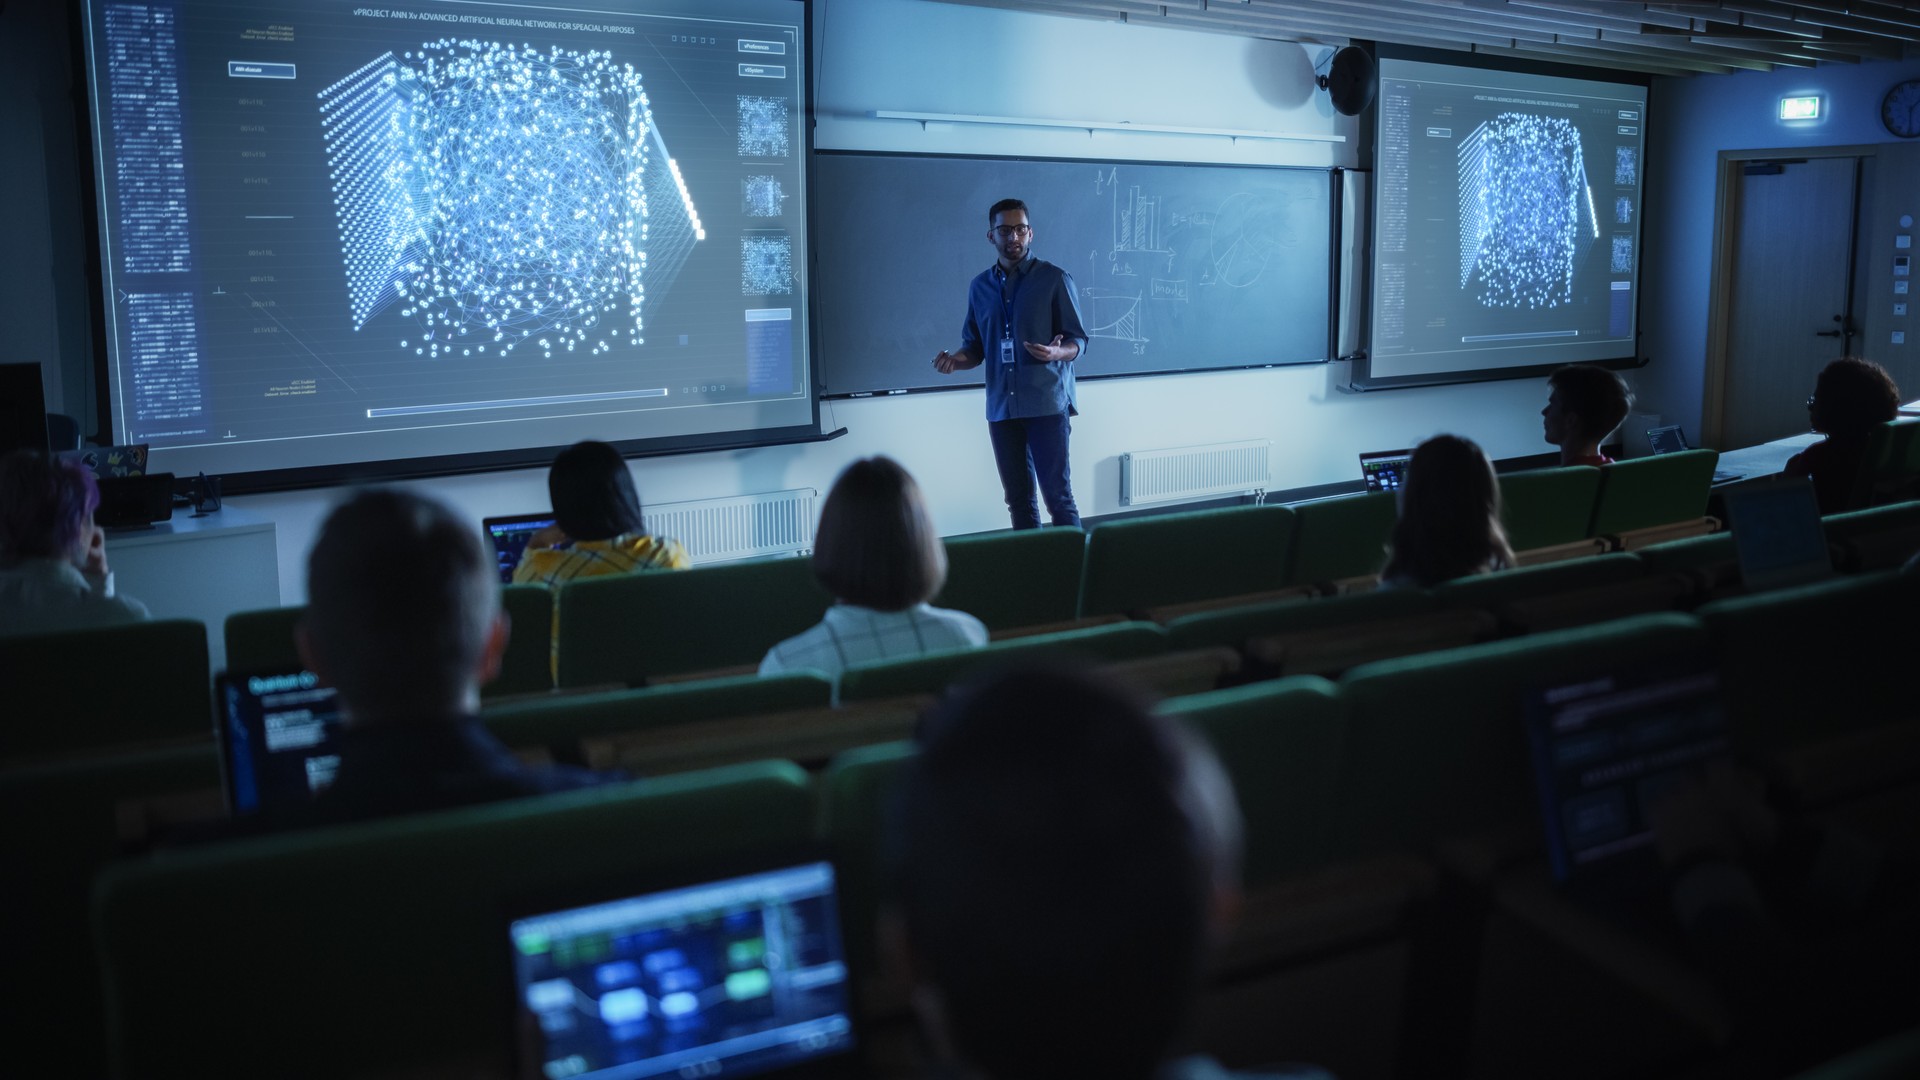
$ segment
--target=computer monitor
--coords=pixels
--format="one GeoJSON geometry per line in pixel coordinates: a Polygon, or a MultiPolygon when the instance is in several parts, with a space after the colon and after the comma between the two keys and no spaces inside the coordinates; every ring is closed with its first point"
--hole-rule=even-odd
{"type": "Polygon", "coordinates": [[[600,899],[512,917],[508,929],[519,1022],[522,1060],[538,1062],[544,1075],[596,1080],[615,1078],[844,1075],[856,1052],[850,979],[842,943],[835,867],[821,856],[809,855],[798,861],[760,861],[749,871],[683,878],[678,886],[600,893],[600,899]]]}
{"type": "Polygon", "coordinates": [[[32,449],[45,452],[49,449],[49,434],[41,366],[37,363],[0,363],[0,457],[16,449],[32,449]]]}
{"type": "Polygon", "coordinates": [[[492,517],[483,519],[483,527],[497,557],[501,583],[511,583],[516,569],[523,556],[529,541],[536,533],[555,524],[555,518],[551,510],[542,512],[492,517]]]}
{"type": "Polygon", "coordinates": [[[1403,449],[1359,454],[1361,472],[1368,491],[1397,490],[1404,485],[1408,466],[1413,450],[1403,449]]]}
{"type": "Polygon", "coordinates": [[[339,760],[333,745],[341,720],[334,688],[320,686],[313,673],[300,669],[246,674],[222,673],[215,688],[221,719],[219,731],[223,784],[230,813],[236,817],[304,806],[331,783],[339,760]]]}

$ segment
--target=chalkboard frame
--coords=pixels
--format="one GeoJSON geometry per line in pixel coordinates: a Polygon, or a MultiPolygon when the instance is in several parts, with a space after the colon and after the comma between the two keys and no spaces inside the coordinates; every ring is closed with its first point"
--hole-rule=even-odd
{"type": "MultiPolygon", "coordinates": [[[[1312,359],[1213,364],[1076,375],[1076,382],[1321,365],[1339,359],[1339,329],[1343,243],[1342,169],[1337,167],[1278,165],[1251,163],[1043,156],[995,156],[978,154],[883,151],[849,148],[815,149],[811,157],[815,166],[825,158],[865,158],[1059,164],[1098,167],[1159,167],[1318,174],[1325,177],[1327,221],[1327,309],[1325,313],[1325,355],[1312,359]]],[[[830,391],[826,370],[832,362],[823,335],[826,322],[820,311],[821,283],[825,278],[820,263],[822,246],[817,235],[809,251],[809,279],[812,283],[811,352],[815,359],[816,387],[818,400],[846,400],[934,393],[979,392],[979,382],[958,382],[954,384],[830,391]]],[[[809,219],[817,218],[820,185],[815,184],[809,219]]],[[[957,293],[954,302],[956,311],[964,305],[964,296],[957,293]]]]}

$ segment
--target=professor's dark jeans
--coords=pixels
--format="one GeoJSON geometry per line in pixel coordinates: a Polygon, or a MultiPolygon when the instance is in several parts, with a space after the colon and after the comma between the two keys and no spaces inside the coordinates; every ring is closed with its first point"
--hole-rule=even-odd
{"type": "Polygon", "coordinates": [[[989,422],[989,428],[997,466],[1012,524],[1017,530],[1040,527],[1035,495],[1035,475],[1053,526],[1079,526],[1080,520],[1072,492],[1069,471],[1068,441],[1071,429],[1069,417],[1064,414],[989,422]]]}

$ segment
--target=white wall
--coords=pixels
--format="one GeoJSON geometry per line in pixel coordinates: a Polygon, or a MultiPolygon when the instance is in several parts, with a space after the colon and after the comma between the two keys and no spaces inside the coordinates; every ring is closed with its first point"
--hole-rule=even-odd
{"type": "MultiPolygon", "coordinates": [[[[877,120],[866,115],[875,109],[1094,120],[1353,136],[1354,121],[1335,115],[1310,80],[1319,47],[907,0],[816,0],[816,144],[821,148],[1309,165],[1353,165],[1353,144],[1051,130],[877,120]]],[[[1351,480],[1360,451],[1407,445],[1443,429],[1472,436],[1497,458],[1542,453],[1537,412],[1546,395],[1538,379],[1351,395],[1333,388],[1346,377],[1340,365],[1098,381],[1082,384],[1071,463],[1083,515],[1117,512],[1120,452],[1263,437],[1276,443],[1275,490],[1351,480]]],[[[826,403],[823,426],[849,428],[849,436],[829,443],[640,460],[634,465],[644,501],[666,502],[793,487],[828,488],[840,468],[857,456],[886,452],[921,479],[943,533],[1002,528],[1006,523],[978,390],[826,403]]],[[[232,499],[278,525],[283,601],[304,601],[304,554],[336,492],[304,491],[232,499]]],[[[475,518],[546,506],[543,472],[522,470],[416,482],[475,518]]],[[[979,208],[929,206],[927,214],[973,214],[979,208]]],[[[6,315],[30,322],[42,316],[9,304],[6,315]]]]}

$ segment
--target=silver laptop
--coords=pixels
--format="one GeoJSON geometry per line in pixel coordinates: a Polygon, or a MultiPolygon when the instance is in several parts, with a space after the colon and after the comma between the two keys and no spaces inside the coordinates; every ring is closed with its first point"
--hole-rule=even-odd
{"type": "MultiPolygon", "coordinates": [[[[1676,424],[1649,429],[1646,434],[1653,454],[1660,455],[1694,449],[1689,443],[1682,427],[1676,424]]],[[[1713,484],[1725,484],[1742,478],[1745,474],[1722,469],[1717,467],[1712,479],[1713,484]]]]}

